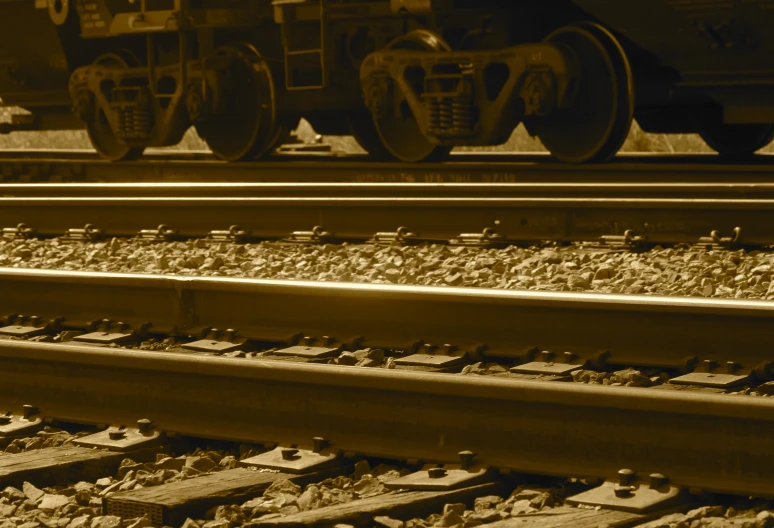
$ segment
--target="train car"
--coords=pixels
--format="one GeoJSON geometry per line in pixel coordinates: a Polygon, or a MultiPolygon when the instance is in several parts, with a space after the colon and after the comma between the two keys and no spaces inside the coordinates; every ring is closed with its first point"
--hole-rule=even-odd
{"type": "Polygon", "coordinates": [[[607,160],[620,149],[635,117],[646,132],[697,132],[720,154],[742,157],[764,147],[774,136],[774,70],[770,66],[773,43],[767,29],[774,17],[774,4],[768,0],[659,0],[648,2],[601,0],[0,0],[0,97],[6,105],[21,106],[32,113],[0,127],[0,131],[85,128],[98,154],[109,160],[137,159],[146,147],[175,145],[192,125],[218,157],[231,161],[261,158],[275,149],[303,116],[323,135],[353,135],[374,158],[415,162],[440,159],[454,147],[503,144],[521,122],[557,158],[571,163],[607,160]]]}

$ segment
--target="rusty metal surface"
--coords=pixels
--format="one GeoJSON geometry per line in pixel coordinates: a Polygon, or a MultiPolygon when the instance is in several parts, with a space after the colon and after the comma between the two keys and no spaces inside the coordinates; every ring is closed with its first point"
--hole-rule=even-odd
{"type": "Polygon", "coordinates": [[[753,198],[599,198],[591,197],[407,197],[321,197],[317,196],[177,198],[135,197],[56,197],[0,198],[0,227],[15,227],[22,222],[42,235],[59,236],[69,229],[91,224],[109,236],[134,236],[142,229],[153,229],[162,223],[186,236],[203,236],[213,230],[235,225],[261,239],[284,238],[296,231],[308,231],[320,225],[336,239],[366,240],[381,232],[394,232],[402,225],[421,239],[447,241],[465,233],[481,233],[487,228],[502,236],[502,241],[524,242],[549,240],[590,241],[607,235],[622,235],[629,229],[653,243],[697,242],[715,229],[724,237],[732,236],[734,228],[741,228],[741,243],[749,245],[774,244],[774,226],[769,220],[774,209],[774,200],[753,198]]]}
{"type": "Polygon", "coordinates": [[[774,303],[765,301],[477,289],[420,287],[168,276],[108,274],[6,269],[0,271],[0,313],[34,315],[46,320],[64,316],[64,327],[106,318],[139,328],[150,322],[149,333],[185,332],[202,327],[235,328],[242,337],[278,340],[300,333],[307,336],[329,336],[345,342],[362,336],[364,346],[405,349],[413,343],[452,344],[465,351],[485,346],[483,354],[494,357],[523,358],[526,350],[535,347],[556,352],[570,351],[585,356],[607,350],[607,363],[631,366],[651,365],[681,367],[690,359],[738,362],[741,368],[752,368],[764,361],[772,361],[774,303]]]}
{"type": "Polygon", "coordinates": [[[212,159],[212,155],[205,152],[155,152],[136,162],[111,163],[96,159],[92,151],[0,151],[0,180],[5,181],[57,181],[108,182],[163,181],[342,182],[392,181],[397,182],[668,182],[715,182],[738,181],[763,182],[771,181],[774,168],[774,156],[760,155],[745,164],[728,163],[709,155],[620,155],[612,162],[603,164],[571,165],[559,163],[542,154],[478,153],[454,153],[448,162],[415,164],[370,162],[366,157],[355,155],[332,156],[325,154],[287,154],[275,156],[266,161],[229,164],[212,159]]]}
{"type": "Polygon", "coordinates": [[[200,357],[21,342],[0,342],[0,404],[10,407],[32,402],[44,415],[77,422],[131,421],[149,417],[160,429],[199,436],[234,440],[303,443],[316,436],[329,440],[333,448],[376,456],[455,462],[461,450],[477,451],[479,463],[533,473],[586,476],[611,476],[622,467],[668,475],[672,483],[723,492],[774,495],[774,460],[767,455],[774,447],[774,404],[768,399],[653,391],[641,389],[508,380],[489,378],[200,357]]]}

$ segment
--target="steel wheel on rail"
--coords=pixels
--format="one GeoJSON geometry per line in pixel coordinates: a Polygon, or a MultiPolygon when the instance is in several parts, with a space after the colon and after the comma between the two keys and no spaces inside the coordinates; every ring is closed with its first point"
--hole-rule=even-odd
{"type": "MultiPolygon", "coordinates": [[[[451,147],[439,146],[432,143],[424,136],[409,105],[398,86],[396,84],[395,115],[390,117],[374,117],[373,122],[378,136],[385,150],[395,159],[406,162],[435,161],[442,159],[451,151],[451,147]]],[[[395,39],[387,45],[386,49],[410,50],[436,52],[451,51],[450,46],[439,36],[428,30],[415,30],[395,39]]],[[[369,144],[378,156],[378,149],[374,146],[369,135],[367,128],[363,127],[356,131],[367,144],[366,150],[369,144]]]]}
{"type": "Polygon", "coordinates": [[[719,119],[715,120],[699,119],[698,124],[698,133],[708,146],[722,156],[730,158],[742,158],[751,156],[757,151],[766,146],[774,140],[774,125],[770,124],[722,124],[719,119]]]}
{"type": "Polygon", "coordinates": [[[258,158],[273,150],[286,132],[276,119],[276,105],[274,79],[267,63],[253,46],[247,43],[238,43],[221,47],[215,52],[216,56],[233,58],[230,69],[230,90],[226,96],[227,104],[223,112],[196,125],[197,132],[217,157],[229,161],[240,161],[258,158]]]}
{"type": "Polygon", "coordinates": [[[634,110],[634,88],[631,68],[625,53],[617,39],[606,29],[596,24],[584,23],[560,28],[546,38],[546,42],[560,46],[570,51],[577,57],[581,72],[575,88],[575,98],[570,108],[556,110],[545,117],[531,117],[525,120],[525,124],[531,133],[538,136],[552,155],[563,161],[578,163],[606,160],[615,155],[625,141],[631,126],[634,110]]]}
{"type": "Polygon", "coordinates": [[[362,112],[354,112],[347,117],[347,123],[351,134],[357,143],[368,153],[371,158],[381,161],[385,161],[393,159],[393,157],[380,138],[375,126],[374,121],[370,113],[367,110],[362,112]]]}
{"type": "MultiPolygon", "coordinates": [[[[87,131],[90,142],[101,157],[111,161],[137,160],[143,153],[144,147],[131,146],[117,137],[110,124],[105,113],[99,106],[95,105],[92,118],[87,121],[87,131]]],[[[137,66],[141,63],[130,51],[122,50],[117,52],[102,54],[92,64],[109,68],[124,69],[137,66]]]]}

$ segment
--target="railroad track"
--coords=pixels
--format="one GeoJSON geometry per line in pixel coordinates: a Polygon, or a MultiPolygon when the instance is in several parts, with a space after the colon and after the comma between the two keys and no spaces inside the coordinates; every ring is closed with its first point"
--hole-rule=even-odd
{"type": "Polygon", "coordinates": [[[612,163],[584,165],[569,165],[552,161],[548,156],[539,154],[477,153],[454,153],[448,162],[422,164],[376,163],[363,156],[349,155],[334,156],[328,153],[289,153],[275,156],[266,161],[230,164],[215,160],[208,152],[154,152],[135,162],[112,163],[97,159],[91,151],[0,151],[0,181],[9,182],[208,182],[219,181],[242,182],[475,182],[605,182],[609,183],[638,182],[770,182],[774,157],[762,155],[745,164],[724,163],[711,155],[621,155],[612,163]]]}
{"type": "Polygon", "coordinates": [[[689,243],[723,247],[762,246],[774,244],[774,227],[769,220],[774,205],[772,184],[744,183],[692,184],[429,184],[180,184],[148,185],[120,184],[0,185],[0,222],[7,236],[23,236],[25,231],[13,232],[20,223],[41,237],[61,236],[66,232],[89,239],[101,236],[134,236],[144,230],[147,235],[193,237],[220,236],[226,241],[269,240],[323,241],[446,242],[452,240],[462,244],[487,245],[557,241],[595,241],[601,239],[609,247],[644,247],[657,244],[689,243]]]}
{"type": "Polygon", "coordinates": [[[513,472],[607,478],[624,468],[667,475],[673,485],[726,493],[772,496],[774,463],[760,455],[774,447],[772,399],[735,393],[745,386],[766,393],[772,363],[768,349],[774,308],[770,303],[622,296],[399,287],[4,270],[0,274],[0,306],[9,316],[0,345],[0,407],[19,412],[24,404],[38,408],[42,416],[70,422],[128,424],[147,417],[161,430],[184,435],[258,443],[308,444],[314,437],[323,437],[339,450],[369,456],[455,464],[461,451],[474,451],[480,464],[513,472]],[[573,380],[573,372],[621,372],[636,365],[641,380],[649,371],[660,372],[662,380],[650,387],[593,385],[573,380]],[[381,368],[342,366],[354,351],[382,350],[381,368]],[[472,375],[482,363],[502,367],[472,375]]]}

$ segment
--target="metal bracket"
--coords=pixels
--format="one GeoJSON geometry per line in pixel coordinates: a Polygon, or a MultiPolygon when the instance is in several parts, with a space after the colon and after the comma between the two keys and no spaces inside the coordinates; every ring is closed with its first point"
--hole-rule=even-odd
{"type": "Polygon", "coordinates": [[[23,415],[16,415],[9,412],[4,414],[0,414],[0,438],[9,438],[23,436],[29,436],[43,427],[43,420],[40,418],[32,418],[38,413],[38,409],[31,405],[23,405],[23,415]]]}
{"type": "Polygon", "coordinates": [[[599,238],[599,245],[615,249],[638,250],[646,249],[649,244],[647,237],[635,234],[635,230],[629,229],[624,232],[624,235],[604,235],[599,238]]]}
{"type": "Polygon", "coordinates": [[[712,360],[704,360],[694,372],[693,372],[670,379],[669,383],[679,385],[692,385],[716,388],[728,388],[745,383],[750,380],[750,373],[740,371],[740,364],[729,360],[725,365],[725,372],[718,371],[718,366],[716,362],[712,360]]]}
{"type": "Polygon", "coordinates": [[[476,454],[467,450],[459,453],[461,464],[442,465],[426,464],[420,471],[386,482],[385,487],[392,489],[401,489],[427,491],[440,491],[451,490],[479,483],[493,477],[488,467],[481,465],[475,465],[471,463],[476,454]]]}
{"type": "Polygon", "coordinates": [[[740,241],[741,239],[741,227],[735,227],[733,230],[733,236],[729,237],[720,237],[718,230],[713,230],[708,237],[701,237],[696,245],[699,246],[705,246],[707,250],[714,249],[722,249],[735,248],[741,245],[740,241]]]}
{"type": "Polygon", "coordinates": [[[60,325],[64,318],[58,318],[51,321],[45,321],[38,316],[11,315],[6,320],[8,325],[0,328],[0,335],[3,335],[22,338],[29,338],[46,334],[56,334],[61,330],[60,325]]]}
{"type": "Polygon", "coordinates": [[[510,368],[510,372],[524,374],[541,374],[557,376],[570,376],[574,371],[582,369],[585,365],[585,362],[580,363],[574,362],[578,359],[575,353],[565,351],[561,357],[562,362],[553,361],[555,354],[549,351],[541,351],[541,360],[518,365],[510,368]]]}
{"type": "Polygon", "coordinates": [[[3,228],[0,237],[13,240],[26,240],[35,237],[37,234],[37,229],[31,228],[24,223],[20,223],[15,227],[11,227],[3,228]]]}
{"type": "Polygon", "coordinates": [[[128,428],[122,425],[118,426],[112,426],[103,431],[74,440],[73,443],[78,446],[92,448],[106,449],[110,451],[125,452],[153,446],[161,443],[163,437],[162,433],[154,429],[151,421],[147,419],[142,419],[137,421],[137,428],[128,428]]]}
{"type": "Polygon", "coordinates": [[[123,344],[140,339],[145,330],[151,324],[145,324],[137,331],[133,330],[129,324],[121,322],[115,322],[105,319],[91,322],[90,327],[91,332],[77,336],[73,340],[77,342],[106,345],[113,344],[123,344]]]}
{"type": "Polygon", "coordinates": [[[244,343],[235,343],[228,341],[219,341],[204,339],[188,343],[182,344],[181,348],[197,352],[208,352],[223,353],[230,352],[241,349],[244,343]]]}
{"type": "Polygon", "coordinates": [[[169,242],[177,239],[180,237],[178,231],[170,229],[165,224],[161,224],[155,229],[142,230],[138,232],[137,237],[140,241],[147,242],[169,242]]]}
{"type": "Polygon", "coordinates": [[[449,368],[458,366],[465,363],[465,356],[456,356],[434,355],[418,353],[395,359],[396,366],[413,366],[420,367],[443,368],[449,368]]]}
{"type": "Polygon", "coordinates": [[[242,460],[241,464],[245,466],[275,470],[295,474],[300,474],[313,472],[339,464],[341,460],[339,451],[326,448],[329,443],[324,439],[316,436],[313,440],[312,448],[288,445],[282,445],[270,451],[242,460]]]}
{"type": "Polygon", "coordinates": [[[273,351],[272,355],[303,358],[309,360],[330,358],[338,356],[341,350],[341,347],[320,347],[300,345],[294,346],[279,350],[273,351]]]}
{"type": "Polygon", "coordinates": [[[234,329],[229,329],[205,328],[200,334],[201,339],[193,342],[182,344],[181,348],[188,350],[199,352],[226,353],[238,350],[246,350],[247,339],[237,337],[238,330],[234,329]]]}
{"type": "Polygon", "coordinates": [[[231,225],[228,230],[214,230],[209,232],[205,240],[209,243],[247,243],[253,239],[251,232],[242,230],[238,225],[231,225]]]}
{"type": "Polygon", "coordinates": [[[283,242],[297,244],[321,244],[328,243],[333,238],[333,234],[327,231],[321,226],[316,226],[310,231],[296,231],[291,234],[289,238],[283,239],[283,242]]]}
{"type": "Polygon", "coordinates": [[[380,245],[403,245],[408,243],[417,238],[417,234],[410,231],[406,227],[401,226],[394,232],[377,232],[372,239],[371,239],[366,243],[380,245]]]}
{"type": "Polygon", "coordinates": [[[449,240],[450,245],[476,247],[489,247],[504,243],[504,237],[501,235],[496,233],[494,229],[487,227],[480,233],[462,233],[456,238],[449,240]]]}
{"type": "Polygon", "coordinates": [[[61,240],[70,242],[97,241],[103,239],[106,234],[103,230],[97,228],[92,224],[88,224],[83,228],[76,228],[68,229],[61,238],[61,240]]]}
{"type": "Polygon", "coordinates": [[[627,469],[623,469],[618,472],[618,482],[608,480],[598,487],[579,494],[566,499],[566,503],[575,506],[580,505],[597,506],[609,509],[634,513],[645,513],[666,508],[686,500],[686,494],[682,488],[670,484],[668,478],[661,474],[655,473],[649,475],[648,480],[637,478],[634,471],[627,469]]]}
{"type": "Polygon", "coordinates": [[[443,370],[456,368],[464,364],[468,357],[468,353],[464,351],[460,351],[455,345],[446,344],[440,347],[430,344],[425,343],[420,346],[416,353],[410,355],[395,359],[396,366],[401,367],[422,367],[437,370],[443,370]]]}

